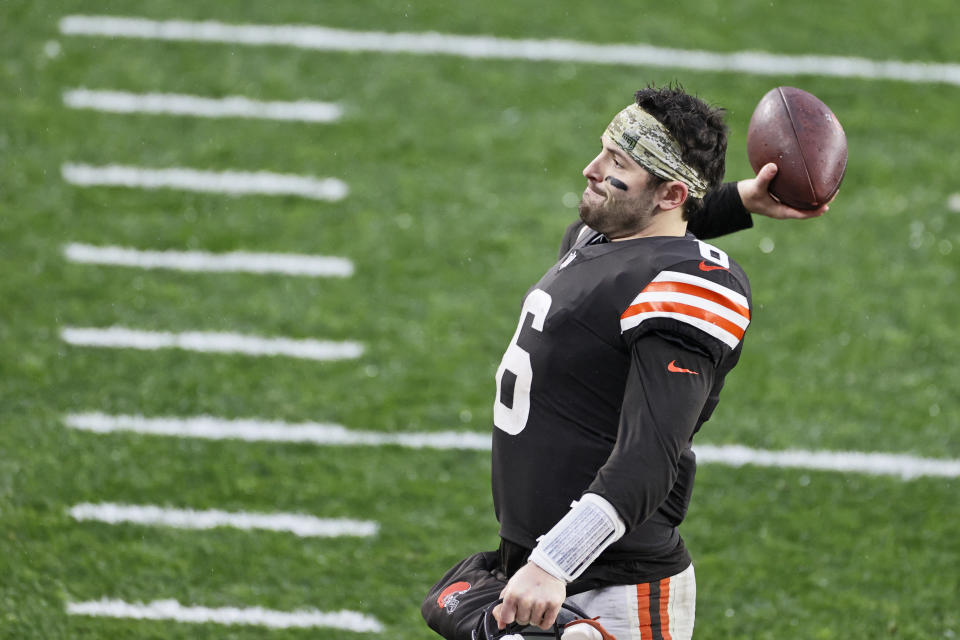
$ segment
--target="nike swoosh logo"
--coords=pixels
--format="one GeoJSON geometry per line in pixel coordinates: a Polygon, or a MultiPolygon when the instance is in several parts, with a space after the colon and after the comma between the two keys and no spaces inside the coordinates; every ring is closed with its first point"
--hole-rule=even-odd
{"type": "Polygon", "coordinates": [[[667,366],[668,371],[678,373],[686,373],[695,375],[699,375],[699,373],[688,369],[677,366],[675,360],[672,360],[667,366]]]}
{"type": "Polygon", "coordinates": [[[728,270],[728,268],[717,265],[708,265],[702,260],[698,265],[700,270],[707,272],[717,270],[728,270]]]}

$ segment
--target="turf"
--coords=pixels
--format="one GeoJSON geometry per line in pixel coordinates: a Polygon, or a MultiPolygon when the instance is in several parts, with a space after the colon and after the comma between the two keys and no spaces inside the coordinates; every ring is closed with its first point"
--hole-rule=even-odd
{"type": "MultiPolygon", "coordinates": [[[[744,355],[700,441],[776,449],[857,450],[960,459],[960,385],[957,287],[960,216],[946,204],[960,190],[955,108],[960,86],[818,77],[761,76],[565,63],[540,63],[66,37],[58,33],[59,18],[74,13],[219,20],[232,23],[305,23],[364,30],[425,31],[631,43],[722,51],[755,50],[939,62],[960,62],[956,4],[945,0],[803,3],[683,1],[641,12],[636,3],[490,2],[477,6],[434,1],[349,3],[29,2],[0,2],[0,238],[0,596],[0,636],[14,638],[327,638],[370,635],[323,629],[302,631],[86,618],[65,614],[67,601],[176,599],[188,605],[361,610],[386,624],[385,638],[431,638],[419,617],[419,601],[433,580],[461,556],[496,544],[486,453],[195,441],[70,431],[62,421],[71,412],[309,420],[383,431],[489,430],[494,370],[513,331],[524,291],[554,259],[561,231],[576,214],[570,203],[607,122],[641,85],[676,81],[727,110],[731,133],[728,178],[746,177],[745,129],[756,100],[778,83],[800,86],[824,98],[843,122],[850,144],[850,165],[840,197],[823,219],[799,223],[758,220],[752,230],[716,241],[750,273],[757,307],[744,355]],[[59,174],[63,162],[275,171],[342,178],[352,191],[343,202],[68,186],[59,174]],[[66,509],[84,500],[377,519],[382,531],[375,539],[301,539],[288,534],[223,530],[194,532],[74,522],[66,509]],[[69,347],[58,336],[63,326],[114,326],[167,331],[205,330],[364,342],[360,361],[321,363],[289,359],[69,347]],[[70,264],[61,252],[68,241],[159,249],[245,250],[346,256],[357,264],[351,279],[177,273],[70,264]],[[61,92],[76,87],[342,102],[347,116],[335,125],[97,113],[64,107],[61,92]]],[[[698,638],[952,638],[960,629],[960,514],[957,479],[901,479],[787,470],[705,466],[683,532],[698,564],[698,638]]]]}

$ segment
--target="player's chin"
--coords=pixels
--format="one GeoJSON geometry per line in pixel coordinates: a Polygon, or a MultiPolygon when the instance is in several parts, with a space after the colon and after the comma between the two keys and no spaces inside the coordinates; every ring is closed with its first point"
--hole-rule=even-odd
{"type": "Polygon", "coordinates": [[[582,222],[595,231],[606,234],[611,231],[617,226],[615,222],[617,218],[616,212],[609,209],[606,200],[598,204],[588,203],[582,203],[578,209],[580,218],[582,222]]]}
{"type": "Polygon", "coordinates": [[[591,228],[595,228],[597,217],[595,214],[595,210],[586,203],[585,204],[582,200],[578,207],[579,216],[582,222],[591,228]]]}
{"type": "Polygon", "coordinates": [[[584,193],[578,206],[578,209],[581,220],[589,226],[593,227],[602,217],[602,210],[606,202],[604,198],[587,189],[584,193]]]}

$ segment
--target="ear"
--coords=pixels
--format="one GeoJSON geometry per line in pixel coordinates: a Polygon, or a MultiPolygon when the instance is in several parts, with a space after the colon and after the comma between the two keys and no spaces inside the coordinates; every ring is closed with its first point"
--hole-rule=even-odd
{"type": "Polygon", "coordinates": [[[656,195],[657,199],[656,203],[662,211],[667,211],[672,210],[682,206],[685,202],[689,194],[688,186],[682,182],[673,180],[662,184],[657,189],[656,195]]]}

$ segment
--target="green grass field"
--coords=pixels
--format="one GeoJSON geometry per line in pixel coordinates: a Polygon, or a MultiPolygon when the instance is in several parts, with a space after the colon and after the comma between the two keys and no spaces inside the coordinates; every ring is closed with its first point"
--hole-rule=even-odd
{"type": "MultiPolygon", "coordinates": [[[[960,297],[960,210],[949,201],[960,189],[957,119],[960,85],[819,76],[772,76],[611,65],[352,52],[63,35],[57,26],[63,16],[79,14],[266,24],[309,24],[348,29],[555,38],[729,52],[745,50],[943,63],[960,63],[959,10],[952,0],[798,3],[684,0],[669,4],[540,2],[313,2],[229,2],[0,1],[0,415],[0,638],[429,638],[418,609],[425,590],[458,558],[496,545],[487,452],[222,441],[70,430],[64,416],[88,412],[331,423],[373,432],[490,432],[494,372],[514,329],[523,293],[554,260],[561,232],[577,213],[570,204],[607,123],[641,85],[674,81],[729,111],[728,180],[749,176],[744,137],[753,106],[772,86],[797,85],[824,98],[845,126],[851,155],[845,185],[827,217],[803,222],[756,221],[754,229],[716,241],[751,275],[756,311],[742,359],[698,442],[759,448],[870,452],[960,459],[960,297]],[[343,201],[70,185],[60,175],[64,163],[276,172],[340,178],[351,190],[343,201]],[[377,521],[380,534],[367,538],[301,538],[288,533],[219,528],[205,531],[76,521],[67,510],[85,501],[253,512],[288,512],[377,521]],[[76,264],[63,257],[67,242],[161,250],[242,251],[342,256],[356,264],[352,278],[200,273],[76,264]],[[63,328],[115,326],[152,331],[205,331],[364,343],[362,358],[342,361],[70,346],[60,337],[63,328]],[[281,101],[334,101],[344,106],[344,119],[331,124],[101,112],[64,106],[63,92],[79,88],[281,101]],[[68,616],[66,604],[103,598],[143,603],[168,599],[192,606],[360,611],[385,625],[380,633],[68,616]]],[[[955,477],[900,477],[793,469],[704,465],[683,534],[696,560],[698,581],[697,638],[955,638],[960,631],[960,481],[955,477]]]]}

